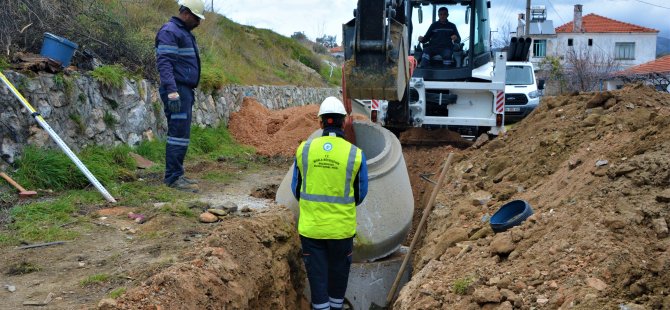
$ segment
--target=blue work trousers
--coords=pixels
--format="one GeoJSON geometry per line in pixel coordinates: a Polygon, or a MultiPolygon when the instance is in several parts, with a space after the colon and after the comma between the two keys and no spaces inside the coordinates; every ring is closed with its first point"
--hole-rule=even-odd
{"type": "Polygon", "coordinates": [[[329,309],[342,309],[344,301],[352,259],[353,238],[341,239],[337,240],[331,239],[316,239],[300,236],[303,254],[303,259],[307,272],[310,287],[312,308],[320,310],[329,309]]]}
{"type": "Polygon", "coordinates": [[[194,103],[194,90],[188,86],[177,84],[177,87],[181,103],[181,110],[177,113],[170,112],[167,107],[168,94],[162,87],[159,89],[160,97],[164,104],[164,111],[167,119],[168,129],[166,149],[165,172],[164,183],[169,185],[175,181],[184,174],[183,163],[190,141],[190,131],[192,116],[192,107],[194,103]]]}

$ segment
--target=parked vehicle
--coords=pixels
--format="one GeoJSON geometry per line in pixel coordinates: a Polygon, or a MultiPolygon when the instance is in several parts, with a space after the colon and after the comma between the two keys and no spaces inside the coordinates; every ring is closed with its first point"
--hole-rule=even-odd
{"type": "Polygon", "coordinates": [[[534,68],[531,62],[521,62],[509,61],[506,66],[505,101],[505,124],[517,122],[529,115],[540,103],[541,92],[544,87],[544,82],[537,83],[534,72],[534,68]]]}

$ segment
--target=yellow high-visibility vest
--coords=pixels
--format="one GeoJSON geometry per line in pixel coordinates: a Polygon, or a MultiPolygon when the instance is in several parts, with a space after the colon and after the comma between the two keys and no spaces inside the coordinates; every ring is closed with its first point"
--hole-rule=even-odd
{"type": "Polygon", "coordinates": [[[299,203],[300,211],[298,227],[299,234],[313,239],[344,239],[354,236],[356,231],[356,208],[353,183],[362,163],[362,151],[352,144],[341,138],[333,136],[323,136],[301,144],[296,151],[296,162],[302,178],[299,203]]]}

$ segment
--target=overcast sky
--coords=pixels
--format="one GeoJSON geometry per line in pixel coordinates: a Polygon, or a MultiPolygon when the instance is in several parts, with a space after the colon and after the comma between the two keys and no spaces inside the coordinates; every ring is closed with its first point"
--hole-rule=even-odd
{"type": "MultiPolygon", "coordinates": [[[[253,0],[241,2],[222,0],[205,0],[209,7],[213,1],[215,11],[238,23],[272,30],[284,36],[289,36],[296,32],[304,32],[311,40],[324,35],[330,35],[337,36],[337,43],[341,42],[342,24],[350,20],[358,0],[253,0]]],[[[617,20],[655,29],[660,31],[659,35],[670,39],[670,1],[664,0],[586,0],[582,1],[562,0],[534,0],[531,5],[544,5],[547,11],[548,19],[553,21],[555,28],[573,20],[574,4],[583,4],[583,15],[592,13],[617,20]]],[[[492,23],[491,27],[494,32],[507,24],[515,26],[518,13],[525,12],[526,0],[493,0],[490,13],[492,23]]],[[[416,29],[413,37],[423,34],[429,23],[425,22],[416,29]]],[[[449,19],[456,22],[454,14],[449,19]]],[[[423,16],[428,16],[425,11],[423,16]]]]}

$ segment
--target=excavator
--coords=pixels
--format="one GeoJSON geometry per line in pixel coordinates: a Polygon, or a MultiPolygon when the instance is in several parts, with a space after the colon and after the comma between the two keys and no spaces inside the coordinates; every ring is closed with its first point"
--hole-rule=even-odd
{"type": "Polygon", "coordinates": [[[501,52],[492,54],[490,44],[490,16],[491,1],[483,0],[359,0],[354,11],[354,18],[343,25],[343,43],[345,58],[343,69],[343,97],[345,104],[350,104],[351,99],[383,99],[388,103],[370,114],[373,122],[378,122],[397,135],[405,130],[415,127],[434,129],[444,128],[458,133],[465,137],[476,137],[482,134],[497,135],[504,131],[505,73],[507,60],[516,60],[515,53],[510,57],[501,52]],[[449,21],[457,25],[461,37],[449,61],[431,58],[425,65],[417,66],[417,60],[421,60],[423,48],[420,43],[412,46],[412,38],[422,35],[419,31],[424,20],[424,11],[430,20],[425,23],[429,25],[437,19],[437,12],[442,6],[449,9],[449,21]],[[416,27],[417,33],[412,35],[416,27]]]}

